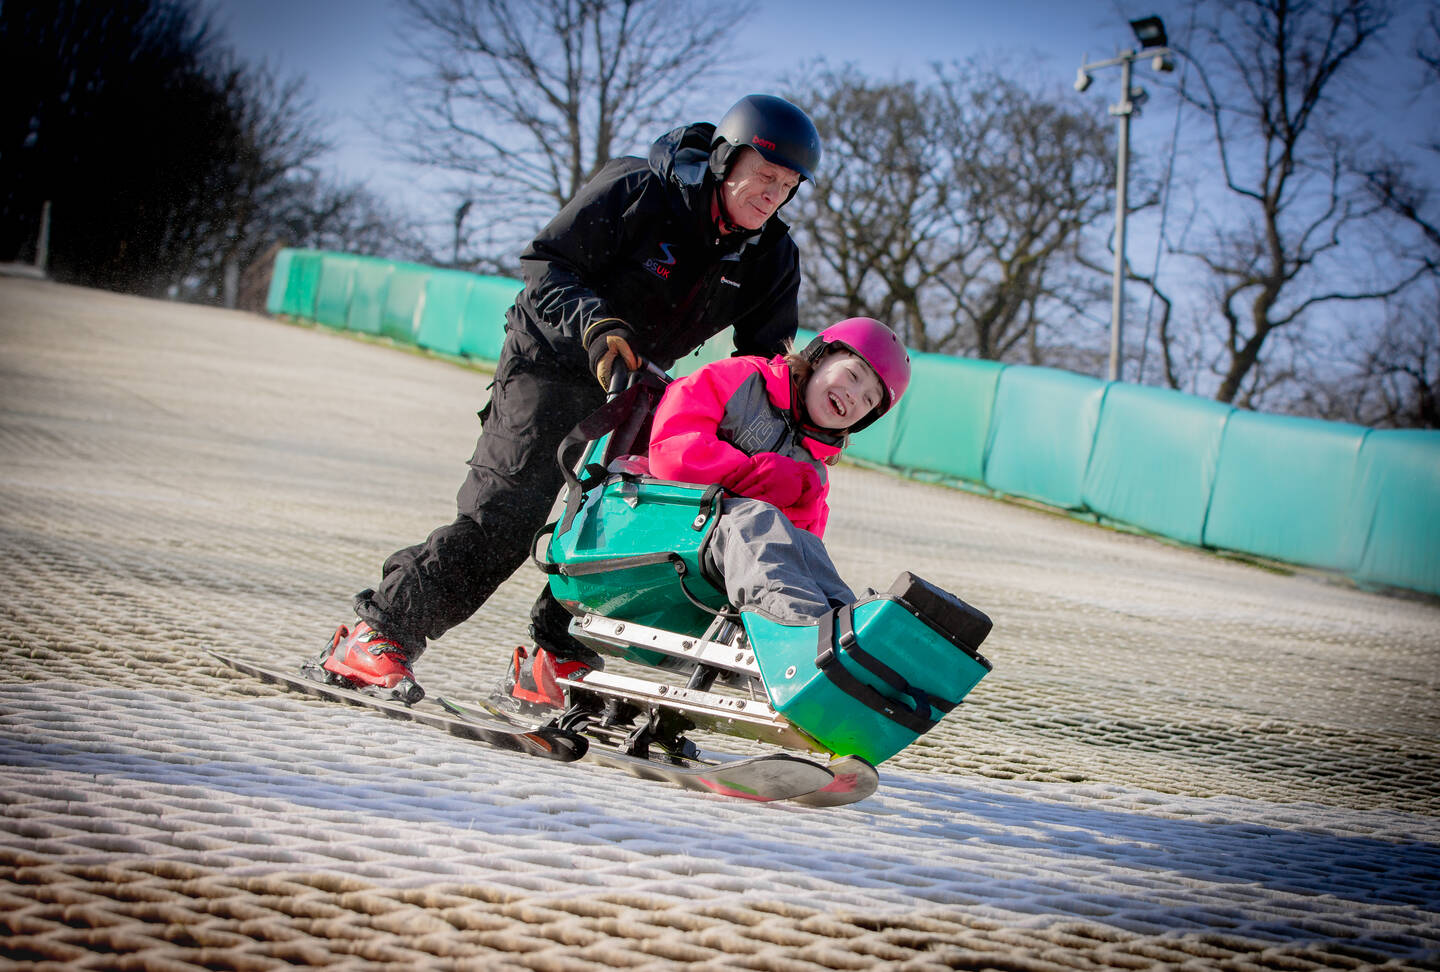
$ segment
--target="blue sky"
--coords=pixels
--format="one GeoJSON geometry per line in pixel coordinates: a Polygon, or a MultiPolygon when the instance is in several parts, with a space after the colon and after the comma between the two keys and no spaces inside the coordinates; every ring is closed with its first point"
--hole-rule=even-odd
{"type": "MultiPolygon", "coordinates": [[[[1134,43],[1127,20],[1154,13],[1164,17],[1172,39],[1182,36],[1189,22],[1189,5],[1171,0],[1013,0],[1007,3],[990,0],[770,0],[739,32],[735,65],[742,77],[716,86],[711,111],[716,118],[733,101],[820,55],[834,63],[853,62],[871,76],[918,75],[933,61],[1005,54],[1016,69],[1068,85],[1086,54],[1092,61],[1107,57],[1134,43]]],[[[394,97],[387,82],[399,19],[390,0],[208,0],[217,22],[243,57],[267,60],[287,75],[304,74],[310,95],[328,121],[336,147],[335,170],[346,179],[373,181],[379,191],[402,191],[413,181],[385,156],[384,145],[373,133],[377,106],[394,97]]],[[[1387,94],[1394,89],[1377,81],[1375,119],[1382,138],[1402,139],[1440,124],[1433,103],[1424,109],[1387,94]]],[[[1158,154],[1167,150],[1174,116],[1151,110],[1131,130],[1136,151],[1158,154]]],[[[1084,97],[1099,114],[1118,94],[1118,70],[1102,73],[1084,97]]],[[[1377,76],[1400,64],[1406,51],[1393,51],[1375,61],[1377,76]]],[[[1137,81],[1143,85],[1148,68],[1137,69],[1137,81]]]]}
{"type": "MultiPolygon", "coordinates": [[[[1108,0],[1021,0],[1009,4],[968,0],[892,0],[882,5],[869,0],[791,0],[765,3],[751,24],[742,25],[735,63],[745,77],[717,87],[712,101],[715,118],[734,100],[820,55],[835,63],[854,62],[874,77],[919,73],[929,62],[1005,52],[1067,84],[1087,51],[1092,60],[1107,56],[1132,40],[1126,16],[1143,16],[1166,5],[1149,5],[1126,14],[1108,0]]],[[[346,177],[404,184],[371,132],[375,106],[390,97],[386,76],[398,21],[389,0],[211,0],[217,21],[242,55],[251,60],[265,59],[288,75],[305,74],[311,96],[330,121],[339,149],[336,169],[346,177]]],[[[1088,95],[1102,113],[1107,99],[1114,100],[1118,77],[1106,88],[1102,79],[1088,95]]]]}

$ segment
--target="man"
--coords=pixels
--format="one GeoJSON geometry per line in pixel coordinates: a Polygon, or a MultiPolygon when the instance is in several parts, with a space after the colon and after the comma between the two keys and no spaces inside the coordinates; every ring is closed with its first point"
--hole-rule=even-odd
{"type": "MultiPolygon", "coordinates": [[[[379,585],[355,596],[358,624],[340,627],[306,674],[412,703],[424,696],[411,668],[429,641],[470,617],[524,561],[563,481],[554,453],[572,427],[601,404],[615,368],[636,369],[647,359],[666,369],[726,327],[733,327],[737,354],[779,354],[797,331],[798,253],[787,226],[773,215],[818,168],[821,150],[817,131],[804,111],[776,96],[752,95],[742,99],[715,125],[699,123],[672,130],[654,143],[647,159],[614,159],[570,201],[520,255],[525,288],[507,313],[506,334],[476,448],[457,498],[458,516],[423,542],[387,557],[379,585]]],[[[533,687],[533,665],[566,674],[597,659],[565,633],[568,616],[546,591],[531,611],[535,653],[516,652],[510,679],[533,687]]]]}

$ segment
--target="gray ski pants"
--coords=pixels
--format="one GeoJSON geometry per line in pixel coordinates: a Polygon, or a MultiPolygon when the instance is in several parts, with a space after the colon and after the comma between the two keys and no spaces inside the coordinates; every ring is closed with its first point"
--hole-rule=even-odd
{"type": "Polygon", "coordinates": [[[840,577],[822,541],[812,533],[794,526],[774,505],[747,498],[725,498],[706,553],[710,568],[724,579],[725,592],[733,606],[752,608],[781,623],[809,623],[839,606],[853,602],[856,596],[840,577]]]}

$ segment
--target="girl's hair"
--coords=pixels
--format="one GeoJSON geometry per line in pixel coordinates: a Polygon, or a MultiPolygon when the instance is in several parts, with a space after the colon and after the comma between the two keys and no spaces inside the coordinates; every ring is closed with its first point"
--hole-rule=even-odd
{"type": "MultiPolygon", "coordinates": [[[[798,416],[804,415],[803,398],[804,388],[815,369],[816,362],[794,350],[793,340],[787,340],[785,347],[784,361],[789,369],[792,399],[792,412],[798,416]]],[[[849,433],[844,430],[827,430],[828,434],[838,436],[841,451],[848,447],[849,433]]],[[[828,465],[837,465],[840,458],[840,451],[827,457],[823,461],[828,465]]]]}

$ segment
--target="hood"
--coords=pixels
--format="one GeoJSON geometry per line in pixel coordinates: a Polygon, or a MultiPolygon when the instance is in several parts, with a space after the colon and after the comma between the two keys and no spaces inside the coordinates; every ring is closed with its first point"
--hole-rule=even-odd
{"type": "MultiPolygon", "coordinates": [[[[678,188],[691,212],[710,220],[710,195],[715,179],[710,167],[711,148],[716,125],[702,122],[674,129],[664,134],[653,143],[648,156],[648,166],[667,183],[678,188]]],[[[778,211],[759,230],[734,232],[727,237],[729,249],[740,249],[763,239],[771,239],[788,233],[788,226],[779,218],[778,211]]]]}
{"type": "Polygon", "coordinates": [[[679,187],[691,208],[698,209],[701,203],[707,203],[710,146],[714,137],[715,125],[708,123],[698,123],[674,129],[664,134],[653,143],[648,158],[649,167],[665,181],[679,187]]]}

